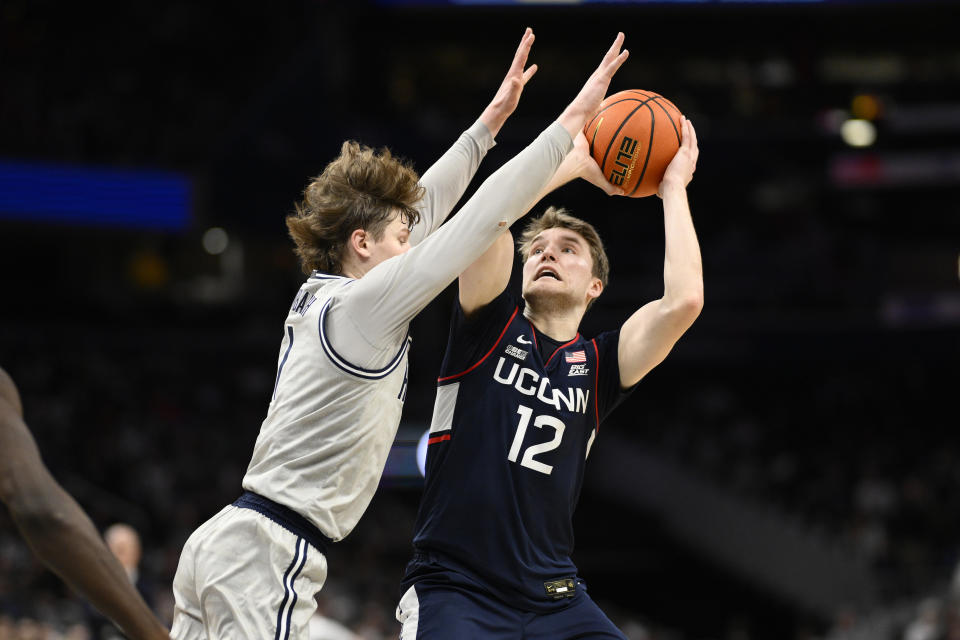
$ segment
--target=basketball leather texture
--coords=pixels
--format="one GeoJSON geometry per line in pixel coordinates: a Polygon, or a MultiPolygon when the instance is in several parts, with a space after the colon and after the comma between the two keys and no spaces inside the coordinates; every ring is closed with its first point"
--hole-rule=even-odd
{"type": "Polygon", "coordinates": [[[584,133],[590,146],[590,152],[610,183],[623,188],[626,194],[632,197],[645,197],[656,193],[667,167],[679,148],[681,137],[681,113],[671,101],[654,92],[639,90],[625,90],[607,97],[603,102],[597,115],[584,126],[584,133]]]}

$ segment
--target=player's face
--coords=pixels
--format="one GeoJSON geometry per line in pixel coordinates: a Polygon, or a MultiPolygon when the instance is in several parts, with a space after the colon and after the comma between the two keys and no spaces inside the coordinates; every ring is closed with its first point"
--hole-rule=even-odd
{"type": "Polygon", "coordinates": [[[602,290],[602,283],[592,274],[593,262],[589,246],[580,234],[566,228],[551,228],[540,233],[532,242],[529,255],[523,266],[523,296],[529,303],[549,299],[562,306],[583,304],[599,295],[602,290]]]}
{"type": "Polygon", "coordinates": [[[409,241],[410,233],[405,216],[398,213],[387,226],[381,238],[377,240],[370,236],[368,240],[368,247],[370,252],[371,266],[375,266],[383,261],[406,252],[410,247],[409,241]]]}

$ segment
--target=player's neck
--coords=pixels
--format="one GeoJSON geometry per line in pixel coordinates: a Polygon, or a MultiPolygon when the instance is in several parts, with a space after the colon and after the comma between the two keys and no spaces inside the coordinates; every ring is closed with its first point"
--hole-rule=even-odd
{"type": "Polygon", "coordinates": [[[536,330],[560,342],[566,342],[575,338],[578,332],[580,321],[583,315],[582,310],[573,309],[559,310],[544,310],[535,308],[528,303],[524,310],[524,316],[532,323],[536,330]]]}
{"type": "Polygon", "coordinates": [[[347,259],[344,262],[341,270],[343,275],[349,278],[356,279],[360,279],[372,268],[361,262],[360,261],[347,259]]]}

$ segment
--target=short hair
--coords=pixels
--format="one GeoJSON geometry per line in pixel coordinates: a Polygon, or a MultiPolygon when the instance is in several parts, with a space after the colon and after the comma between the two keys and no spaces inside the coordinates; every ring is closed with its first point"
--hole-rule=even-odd
{"type": "Polygon", "coordinates": [[[387,148],[376,150],[353,141],[345,141],[342,146],[340,155],[326,166],[322,173],[311,181],[304,191],[302,200],[295,205],[296,212],[286,217],[286,223],[304,274],[316,271],[337,274],[342,272],[345,247],[355,229],[362,229],[372,234],[375,239],[381,239],[387,226],[398,212],[410,227],[419,221],[419,213],[415,206],[423,196],[424,189],[419,183],[419,177],[408,162],[395,157],[387,148]]]}
{"type": "Polygon", "coordinates": [[[590,223],[570,215],[566,209],[558,207],[549,207],[541,216],[532,220],[527,226],[520,237],[519,254],[524,262],[528,259],[533,241],[542,232],[552,228],[564,228],[578,233],[586,242],[589,247],[592,258],[592,275],[600,279],[604,287],[609,283],[609,262],[601,239],[595,228],[590,223]]]}

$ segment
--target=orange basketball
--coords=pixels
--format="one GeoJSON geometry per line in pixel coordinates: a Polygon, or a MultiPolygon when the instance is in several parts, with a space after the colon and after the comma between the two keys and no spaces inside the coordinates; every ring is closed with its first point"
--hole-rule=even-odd
{"type": "Polygon", "coordinates": [[[630,197],[644,197],[657,193],[666,168],[677,152],[681,139],[681,113],[669,100],[654,92],[638,90],[626,90],[607,97],[602,103],[599,113],[584,126],[584,133],[590,146],[590,152],[609,181],[623,189],[630,197]]]}

